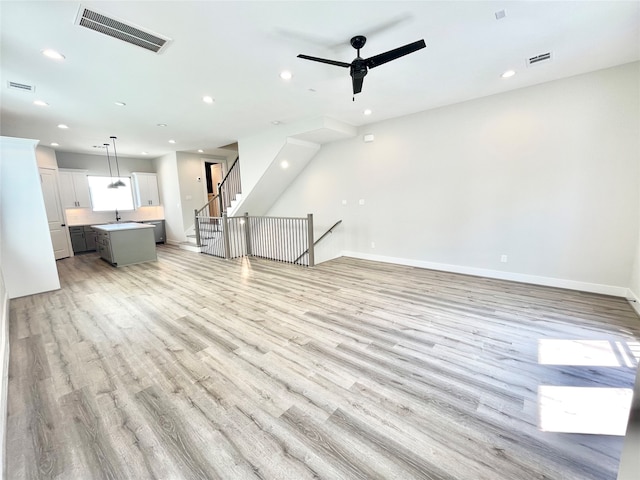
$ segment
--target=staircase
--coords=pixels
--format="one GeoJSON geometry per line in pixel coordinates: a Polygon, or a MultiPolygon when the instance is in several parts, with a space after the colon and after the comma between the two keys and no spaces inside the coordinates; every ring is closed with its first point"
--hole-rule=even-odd
{"type": "Polygon", "coordinates": [[[187,241],[179,243],[179,247],[185,250],[196,252],[202,252],[203,246],[220,236],[215,233],[220,230],[212,229],[206,229],[205,235],[200,235],[196,228],[198,216],[209,216],[209,205],[213,202],[218,202],[221,215],[228,214],[232,214],[242,199],[240,179],[240,173],[239,158],[236,159],[220,184],[218,184],[218,194],[213,197],[209,202],[199,209],[195,210],[194,215],[194,225],[187,232],[187,241]]]}

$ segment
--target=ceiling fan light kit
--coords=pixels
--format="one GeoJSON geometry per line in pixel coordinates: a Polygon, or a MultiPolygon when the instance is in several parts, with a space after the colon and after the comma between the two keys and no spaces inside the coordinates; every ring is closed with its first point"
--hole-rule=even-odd
{"type": "Polygon", "coordinates": [[[298,58],[319,62],[350,69],[350,75],[352,79],[353,92],[354,96],[362,91],[363,79],[368,74],[368,69],[373,68],[411,53],[426,47],[424,39],[402,46],[366,59],[361,58],[360,54],[360,50],[366,43],[366,37],[362,35],[358,35],[353,37],[350,41],[352,47],[357,50],[357,57],[350,63],[299,54],[298,58]]]}

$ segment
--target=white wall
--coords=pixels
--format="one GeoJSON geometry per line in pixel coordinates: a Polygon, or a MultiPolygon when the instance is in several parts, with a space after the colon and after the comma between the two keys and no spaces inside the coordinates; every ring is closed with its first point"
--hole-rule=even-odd
{"type": "Polygon", "coordinates": [[[369,125],[354,139],[326,145],[270,210],[269,215],[302,215],[313,211],[318,226],[342,219],[345,254],[438,268],[624,295],[631,279],[632,261],[638,248],[639,216],[639,63],[634,63],[369,125]],[[374,133],[374,143],[362,143],[363,133],[374,133]],[[502,254],[508,255],[508,263],[499,262],[502,254]]]}
{"type": "MultiPolygon", "coordinates": [[[[1,375],[0,384],[0,479],[5,478],[5,455],[6,433],[7,407],[8,379],[9,355],[9,300],[3,276],[3,263],[2,258],[3,246],[3,222],[0,221],[0,377],[1,375]]],[[[2,185],[3,169],[0,165],[0,186],[2,185]]],[[[3,160],[0,156],[0,164],[3,160]]]]}
{"type": "Polygon", "coordinates": [[[194,154],[186,152],[177,152],[177,160],[178,176],[182,208],[183,226],[183,230],[186,231],[192,228],[194,224],[194,210],[201,208],[207,201],[207,190],[203,156],[199,154],[194,154]]]}
{"type": "Polygon", "coordinates": [[[38,167],[43,168],[47,168],[57,170],[58,168],[56,154],[55,150],[51,148],[38,145],[36,148],[36,158],[38,167]]]}
{"type": "Polygon", "coordinates": [[[60,288],[59,278],[49,231],[44,202],[36,161],[35,148],[38,140],[32,140],[4,137],[0,137],[1,154],[0,159],[0,228],[2,232],[1,256],[2,262],[1,267],[9,299],[52,290],[60,288]]]}
{"type": "Polygon", "coordinates": [[[185,231],[184,233],[182,210],[176,153],[173,152],[162,157],[155,159],[155,165],[157,172],[161,200],[164,209],[166,237],[168,243],[177,243],[186,241],[185,231]]]}

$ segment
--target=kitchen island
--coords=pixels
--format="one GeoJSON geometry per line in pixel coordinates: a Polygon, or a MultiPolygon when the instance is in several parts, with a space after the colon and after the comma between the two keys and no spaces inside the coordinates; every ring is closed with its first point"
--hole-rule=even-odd
{"type": "Polygon", "coordinates": [[[92,226],[96,233],[96,248],[101,258],[114,266],[118,267],[157,260],[154,231],[155,225],[127,222],[92,226]]]}

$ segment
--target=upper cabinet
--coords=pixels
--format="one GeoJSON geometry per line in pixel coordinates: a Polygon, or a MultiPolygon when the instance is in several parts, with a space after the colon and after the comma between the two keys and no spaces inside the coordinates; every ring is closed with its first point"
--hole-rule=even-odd
{"type": "Polygon", "coordinates": [[[86,171],[76,170],[64,170],[60,169],[58,173],[61,199],[63,204],[63,208],[91,208],[91,200],[86,171]]]}
{"type": "Polygon", "coordinates": [[[159,193],[156,174],[152,173],[134,172],[130,175],[132,175],[135,203],[137,208],[145,206],[156,206],[160,205],[159,193]]]}

